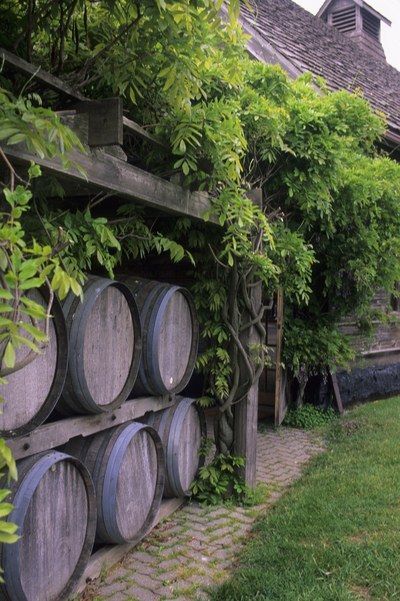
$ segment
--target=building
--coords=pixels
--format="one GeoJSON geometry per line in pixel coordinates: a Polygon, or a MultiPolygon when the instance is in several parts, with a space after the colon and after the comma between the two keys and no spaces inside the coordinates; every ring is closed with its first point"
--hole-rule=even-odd
{"type": "Polygon", "coordinates": [[[242,10],[242,23],[246,32],[253,35],[248,47],[250,53],[257,59],[271,63],[279,63],[293,78],[307,71],[324,78],[332,90],[345,89],[351,91],[361,91],[375,109],[386,114],[388,127],[386,135],[386,142],[393,147],[400,145],[400,72],[386,62],[384,51],[380,39],[380,30],[381,22],[390,23],[385,17],[373,9],[364,0],[326,0],[318,14],[314,16],[291,0],[251,0],[252,12],[243,3],[242,10]]]}
{"type": "MultiPolygon", "coordinates": [[[[390,21],[362,0],[325,0],[316,17],[291,0],[250,0],[252,9],[243,3],[241,17],[244,30],[252,36],[248,44],[248,50],[254,58],[268,63],[279,64],[294,78],[305,72],[310,72],[317,77],[323,77],[331,90],[345,89],[352,92],[361,92],[375,110],[384,114],[387,121],[387,129],[382,145],[391,152],[391,156],[400,160],[400,72],[387,63],[381,41],[381,22],[390,25],[390,21]]],[[[350,373],[338,374],[340,389],[344,403],[394,394],[400,392],[400,326],[396,323],[378,324],[372,341],[361,334],[353,318],[349,316],[341,326],[343,331],[352,336],[354,345],[358,352],[358,357],[350,373]]],[[[395,317],[399,308],[398,301],[381,292],[376,297],[374,305],[395,317]]],[[[281,395],[274,382],[265,385],[270,405],[272,391],[275,386],[275,419],[284,413],[281,408],[277,410],[278,399],[281,395]]],[[[325,393],[323,389],[319,388],[320,399],[325,393]]]]}

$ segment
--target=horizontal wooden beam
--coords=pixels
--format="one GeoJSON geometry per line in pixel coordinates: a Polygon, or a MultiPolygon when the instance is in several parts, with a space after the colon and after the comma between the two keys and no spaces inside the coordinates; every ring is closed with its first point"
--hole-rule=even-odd
{"type": "Polygon", "coordinates": [[[83,185],[94,187],[129,200],[135,200],[149,207],[173,213],[198,219],[204,219],[204,213],[210,209],[210,198],[208,194],[203,192],[192,192],[176,184],[161,178],[103,152],[98,151],[86,154],[74,151],[67,156],[71,162],[67,167],[58,159],[41,158],[20,145],[2,147],[7,156],[14,161],[26,165],[33,161],[40,165],[44,170],[54,175],[67,177],[83,185]],[[78,164],[85,173],[79,171],[73,164],[78,164]]]}
{"type": "Polygon", "coordinates": [[[20,459],[65,444],[71,439],[78,436],[88,436],[107,429],[141,417],[149,411],[157,411],[169,407],[175,402],[173,398],[167,397],[145,397],[127,401],[114,411],[95,415],[84,415],[63,419],[40,426],[29,434],[5,441],[13,452],[14,459],[20,459]]]}
{"type": "Polygon", "coordinates": [[[82,101],[87,99],[85,96],[73,88],[68,84],[59,78],[54,76],[41,68],[28,62],[12,53],[0,47],[0,60],[4,63],[6,67],[9,66],[20,72],[25,73],[43,84],[48,88],[56,91],[66,97],[76,101],[82,101]]]}
{"type": "Polygon", "coordinates": [[[128,118],[124,116],[123,119],[123,125],[124,131],[132,134],[137,135],[141,138],[155,145],[160,147],[165,148],[165,144],[156,138],[148,132],[141,126],[135,122],[128,118]]]}

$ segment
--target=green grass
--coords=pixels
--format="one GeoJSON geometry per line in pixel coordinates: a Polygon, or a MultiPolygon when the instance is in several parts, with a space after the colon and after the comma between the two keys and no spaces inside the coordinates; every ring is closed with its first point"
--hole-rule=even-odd
{"type": "Polygon", "coordinates": [[[212,593],[212,601],[266,600],[293,601],[377,601],[400,600],[400,398],[394,398],[362,406],[349,413],[342,421],[331,425],[328,451],[316,459],[303,476],[257,524],[253,536],[248,543],[232,578],[212,593]]]}

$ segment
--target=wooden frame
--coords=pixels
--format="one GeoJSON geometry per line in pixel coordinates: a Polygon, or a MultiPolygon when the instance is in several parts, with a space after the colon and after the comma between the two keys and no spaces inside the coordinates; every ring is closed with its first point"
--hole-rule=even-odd
{"type": "MultiPolygon", "coordinates": [[[[79,92],[75,90],[67,83],[44,70],[40,66],[36,66],[30,63],[10,52],[0,47],[0,64],[3,60],[6,67],[18,71],[38,81],[48,88],[57,92],[61,95],[74,103],[80,103],[90,100],[79,92]]],[[[122,117],[124,132],[135,135],[155,145],[163,145],[160,141],[149,133],[142,127],[130,119],[122,117]]]]}

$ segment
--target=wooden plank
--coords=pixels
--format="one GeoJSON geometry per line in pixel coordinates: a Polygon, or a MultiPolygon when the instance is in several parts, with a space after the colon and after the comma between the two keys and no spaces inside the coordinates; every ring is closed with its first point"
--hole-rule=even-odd
{"type": "MultiPolygon", "coordinates": [[[[110,545],[103,547],[93,554],[76,589],[75,593],[81,593],[90,581],[96,578],[101,574],[103,570],[111,567],[118,562],[131,550],[139,543],[134,544],[110,545]]],[[[177,498],[164,500],[161,505],[160,509],[150,530],[157,525],[183,505],[185,499],[177,498]]]]}
{"type": "Polygon", "coordinates": [[[118,97],[96,100],[88,100],[80,102],[75,106],[78,113],[87,113],[89,117],[89,131],[88,142],[89,146],[98,146],[123,145],[123,114],[122,99],[118,97]]]}
{"type": "MultiPolygon", "coordinates": [[[[3,149],[9,158],[24,165],[28,165],[33,160],[48,172],[57,176],[66,176],[83,186],[88,185],[119,196],[140,202],[150,207],[198,219],[204,219],[204,213],[210,209],[210,198],[208,194],[203,192],[192,192],[177,185],[127,163],[121,160],[99,151],[94,154],[85,154],[74,151],[67,156],[71,162],[68,166],[57,159],[41,158],[20,145],[14,146],[4,146],[3,149]],[[74,165],[78,163],[85,172],[81,173],[74,165]]],[[[209,221],[217,223],[217,219],[213,216],[209,221]]]]}
{"type": "Polygon", "coordinates": [[[384,348],[362,351],[360,354],[364,357],[387,355],[398,353],[400,352],[400,347],[396,346],[397,347],[384,348]]]}
{"type": "Polygon", "coordinates": [[[145,397],[127,401],[120,407],[112,412],[95,415],[86,415],[68,418],[42,425],[29,434],[12,439],[6,441],[13,453],[15,459],[20,459],[48,449],[54,448],[66,443],[71,439],[80,435],[85,437],[106,429],[140,417],[149,411],[157,411],[172,406],[175,401],[170,397],[145,397]]]}
{"type": "MultiPolygon", "coordinates": [[[[40,66],[36,66],[0,47],[0,64],[4,59],[4,64],[29,76],[40,82],[48,88],[54,90],[70,100],[79,102],[89,100],[87,97],[59,78],[42,69],[40,66]]],[[[123,117],[123,126],[126,132],[132,134],[136,135],[143,139],[156,145],[164,145],[142,127],[130,119],[123,117]]]]}

